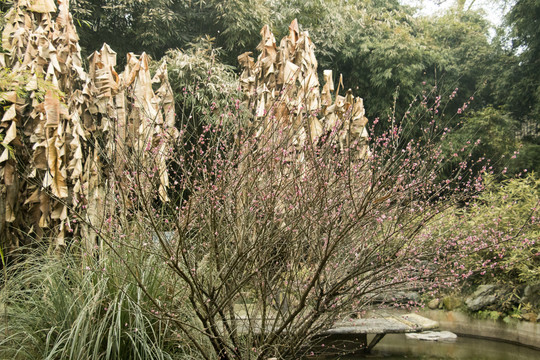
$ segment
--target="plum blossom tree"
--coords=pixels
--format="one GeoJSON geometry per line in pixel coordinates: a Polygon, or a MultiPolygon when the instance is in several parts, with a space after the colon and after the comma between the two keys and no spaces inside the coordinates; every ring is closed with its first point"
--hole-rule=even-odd
{"type": "MultiPolygon", "coordinates": [[[[437,140],[450,132],[442,124],[437,111],[440,101],[427,106],[423,116],[430,116],[420,138],[409,140],[405,123],[389,117],[385,132],[376,137],[355,137],[350,133],[357,108],[337,91],[306,87],[309,79],[309,43],[293,27],[281,50],[290,56],[285,64],[303,64],[295,69],[292,65],[275,68],[276,74],[263,71],[272,67],[266,57],[274,46],[268,33],[263,31],[262,55],[257,66],[247,56],[242,58],[253,72],[262,71],[254,89],[247,73],[248,94],[252,94],[253,113],[242,111],[237,101],[218,117],[222,121],[206,125],[195,137],[189,131],[189,116],[178,119],[180,136],[165,148],[152,145],[147,148],[144,164],[130,154],[123,155],[127,165],[122,170],[112,169],[115,181],[110,183],[106,220],[92,226],[104,242],[110,245],[107,251],[113,257],[119,246],[130,246],[160,257],[170,272],[170,280],[163,283],[171,295],[167,299],[148,297],[152,312],[171,321],[177,329],[179,338],[205,359],[265,359],[271,356],[293,359],[308,354],[323,332],[339,319],[362,312],[374,297],[406,289],[432,290],[456,282],[462,250],[444,234],[424,231],[431,221],[444,219],[447,210],[459,202],[472,197],[482,188],[482,177],[468,168],[472,160],[466,160],[443,180],[439,176],[447,160],[437,140]],[[168,202],[163,201],[158,183],[146,180],[160,176],[160,163],[164,158],[172,170],[168,202]],[[318,133],[309,131],[317,120],[322,124],[318,133]],[[275,88],[268,88],[266,80],[274,82],[275,88]],[[309,104],[323,104],[312,109],[309,104]]],[[[126,264],[126,273],[144,289],[139,264],[126,264]]],[[[466,152],[475,144],[466,144],[462,151],[466,152]]]]}

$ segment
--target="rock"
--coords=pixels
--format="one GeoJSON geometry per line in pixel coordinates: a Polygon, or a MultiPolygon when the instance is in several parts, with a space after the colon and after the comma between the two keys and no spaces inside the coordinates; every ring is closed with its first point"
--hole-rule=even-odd
{"type": "Polygon", "coordinates": [[[409,302],[411,301],[415,303],[420,303],[421,301],[421,297],[419,293],[415,292],[408,292],[404,294],[404,298],[409,302]]]}
{"type": "Polygon", "coordinates": [[[443,304],[443,308],[449,311],[455,310],[456,309],[462,305],[463,303],[461,299],[453,296],[448,296],[444,298],[443,298],[442,302],[443,304]]]}
{"type": "Polygon", "coordinates": [[[472,296],[479,296],[493,293],[498,287],[498,286],[493,284],[490,284],[486,285],[479,285],[477,289],[473,294],[472,296]]]}
{"type": "Polygon", "coordinates": [[[421,302],[421,297],[419,293],[415,292],[404,292],[400,291],[395,293],[383,294],[377,296],[373,299],[375,303],[381,303],[392,304],[396,303],[401,304],[413,304],[421,302]]]}
{"type": "Polygon", "coordinates": [[[535,284],[537,285],[527,285],[524,290],[523,296],[521,302],[523,304],[528,304],[532,306],[534,308],[540,307],[540,284],[535,284]]]}
{"type": "Polygon", "coordinates": [[[533,323],[537,322],[538,315],[535,313],[530,312],[532,313],[528,313],[521,315],[522,319],[533,323]]]}
{"type": "Polygon", "coordinates": [[[429,341],[453,341],[457,339],[457,335],[451,332],[447,331],[427,331],[419,333],[407,333],[405,338],[411,339],[429,341]]]}
{"type": "Polygon", "coordinates": [[[466,301],[467,308],[472,311],[478,311],[485,308],[490,305],[494,304],[497,300],[497,297],[494,295],[484,295],[478,297],[472,298],[468,298],[466,301]]]}
{"type": "Polygon", "coordinates": [[[478,311],[485,308],[490,305],[494,304],[497,300],[497,296],[496,291],[499,288],[495,285],[480,285],[477,289],[471,296],[466,299],[465,303],[468,309],[472,311],[478,311]]]}
{"type": "Polygon", "coordinates": [[[429,301],[427,305],[429,309],[434,310],[438,309],[440,304],[440,299],[436,298],[429,301]]]}

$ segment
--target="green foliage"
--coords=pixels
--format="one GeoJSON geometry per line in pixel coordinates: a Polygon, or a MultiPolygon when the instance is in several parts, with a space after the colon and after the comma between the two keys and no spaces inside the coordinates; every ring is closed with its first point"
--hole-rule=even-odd
{"type": "Polygon", "coordinates": [[[5,285],[0,294],[0,303],[5,305],[6,317],[0,321],[0,357],[19,359],[172,359],[174,340],[169,323],[152,314],[145,312],[152,308],[148,295],[159,301],[166,301],[165,268],[158,266],[158,260],[142,251],[121,250],[125,262],[138,263],[139,275],[145,290],[131,281],[123,263],[112,255],[106,255],[100,260],[78,260],[76,255],[69,253],[62,256],[52,256],[36,252],[31,253],[27,260],[9,268],[4,279],[5,285]]]}
{"type": "Polygon", "coordinates": [[[400,88],[400,109],[405,108],[420,91],[421,77],[427,66],[429,56],[424,37],[420,34],[411,9],[401,6],[396,2],[380,2],[374,1],[360,2],[313,0],[315,1],[278,1],[276,7],[277,19],[275,23],[276,32],[279,36],[285,32],[290,21],[296,17],[303,29],[308,31],[317,47],[316,52],[322,69],[332,69],[338,73],[343,73],[345,88],[351,88],[360,96],[364,98],[368,117],[373,118],[390,114],[392,101],[396,88],[400,88]]]}
{"type": "Polygon", "coordinates": [[[514,162],[511,158],[513,153],[518,150],[519,143],[515,135],[517,124],[515,120],[506,112],[491,107],[487,107],[481,110],[468,113],[463,120],[463,125],[454,132],[450,133],[446,138],[444,147],[448,157],[452,159],[449,164],[452,169],[457,168],[461,162],[475,162],[481,158],[488,159],[493,171],[500,174],[505,168],[512,167],[512,173],[520,172],[516,168],[514,162]],[[476,143],[471,151],[463,151],[464,144],[476,143]]]}
{"type": "Polygon", "coordinates": [[[444,110],[451,115],[473,94],[476,98],[469,106],[477,111],[489,105],[503,108],[519,119],[525,114],[533,114],[538,93],[538,84],[534,62],[535,11],[537,3],[533,0],[517,1],[508,20],[514,27],[513,37],[516,49],[525,49],[521,55],[506,51],[504,37],[499,36],[490,42],[490,26],[481,13],[466,9],[462,1],[442,15],[416,17],[410,7],[400,5],[398,1],[372,1],[354,2],[342,0],[277,1],[261,0],[194,1],[172,0],[117,1],[113,0],[76,0],[73,5],[83,48],[90,52],[100,47],[103,41],[108,42],[120,55],[119,64],[127,51],[139,52],[146,51],[158,59],[169,49],[183,48],[194,54],[187,44],[204,35],[214,36],[216,44],[224,49],[218,56],[225,63],[236,66],[236,56],[245,51],[254,51],[260,39],[259,30],[265,24],[269,24],[278,39],[287,33],[289,23],[296,17],[302,29],[308,31],[316,45],[321,70],[328,68],[344,75],[344,88],[351,88],[365,100],[368,119],[383,118],[395,112],[397,118],[403,116],[412,100],[421,95],[424,85],[437,87],[437,92],[445,98],[457,87],[456,101],[444,110]],[[392,105],[397,90],[396,104],[392,105]]]}
{"type": "Polygon", "coordinates": [[[210,0],[209,3],[212,8],[212,12],[215,19],[214,25],[218,30],[216,35],[218,40],[218,44],[228,50],[229,54],[229,61],[236,64],[236,57],[240,54],[246,51],[252,51],[260,41],[260,30],[266,24],[270,24],[272,15],[269,6],[271,2],[267,0],[210,0]]]}
{"type": "MultiPolygon", "coordinates": [[[[0,3],[0,29],[3,29],[4,27],[5,22],[4,15],[8,10],[11,6],[12,4],[10,0],[1,0],[0,3]]],[[[0,47],[1,49],[1,45],[0,47]]]]}
{"type": "Polygon", "coordinates": [[[232,67],[219,61],[220,50],[213,47],[212,38],[201,38],[196,42],[191,44],[186,51],[177,50],[169,50],[163,59],[167,64],[169,79],[175,98],[177,114],[181,118],[187,118],[191,116],[197,119],[201,124],[214,123],[219,114],[226,112],[228,106],[234,104],[234,100],[241,96],[238,87],[237,77],[232,67]]]}
{"type": "Polygon", "coordinates": [[[174,95],[177,126],[183,133],[184,146],[191,146],[205,132],[204,128],[210,124],[227,126],[242,121],[243,108],[240,101],[242,97],[238,87],[238,80],[233,68],[219,61],[220,50],[213,47],[213,39],[206,37],[192,43],[186,51],[176,50],[169,50],[163,59],[167,64],[169,79],[174,95]]]}
{"type": "Polygon", "coordinates": [[[508,24],[512,26],[511,31],[512,46],[514,53],[518,55],[519,61],[505,74],[517,85],[510,89],[510,102],[513,106],[513,111],[520,116],[529,116],[535,118],[537,125],[540,114],[540,26],[539,22],[540,14],[540,1],[536,0],[519,0],[514,5],[508,15],[507,20],[508,24]]]}
{"type": "Polygon", "coordinates": [[[487,105],[492,104],[493,100],[490,91],[491,83],[497,75],[494,71],[493,65],[497,60],[498,44],[489,41],[489,23],[480,13],[472,11],[458,12],[460,11],[451,10],[438,17],[424,20],[427,22],[421,25],[421,29],[429,39],[428,47],[433,53],[434,62],[430,66],[427,72],[433,74],[435,85],[439,87],[441,94],[447,94],[458,88],[455,100],[455,105],[448,108],[446,112],[453,113],[474,94],[476,99],[469,105],[476,109],[480,109],[487,105]]]}
{"type": "MultiPolygon", "coordinates": [[[[14,72],[8,68],[0,68],[0,106],[6,106],[9,102],[8,100],[13,94],[20,98],[27,97],[28,91],[26,87],[32,76],[31,71],[18,71],[14,72]]],[[[37,89],[33,91],[38,100],[42,101],[47,91],[52,91],[60,97],[65,95],[60,91],[50,81],[44,80],[41,76],[37,76],[37,89]]]]}
{"type": "Polygon", "coordinates": [[[311,1],[276,1],[273,27],[278,37],[285,33],[289,22],[296,17],[304,30],[308,30],[317,47],[317,55],[322,69],[328,68],[343,73],[345,88],[351,88],[364,99],[368,118],[385,117],[394,112],[393,99],[397,89],[396,116],[401,118],[414,98],[421,94],[425,86],[437,86],[439,95],[447,96],[456,88],[460,88],[455,103],[446,110],[453,114],[473,93],[478,99],[471,105],[481,107],[492,101],[487,90],[480,92],[485,87],[484,83],[492,77],[490,69],[497,47],[489,42],[489,24],[480,14],[472,11],[460,11],[452,10],[440,16],[424,17],[414,17],[412,9],[394,2],[382,2],[370,1],[359,3],[343,1],[315,0],[311,1]]]}
{"type": "Polygon", "coordinates": [[[72,9],[80,37],[81,46],[87,55],[100,48],[106,41],[119,55],[121,65],[126,54],[130,52],[141,53],[146,52],[157,58],[161,57],[167,49],[185,44],[190,38],[185,14],[187,9],[193,6],[189,0],[134,0],[130,1],[108,0],[79,0],[72,2],[72,9]]]}
{"type": "Polygon", "coordinates": [[[494,82],[494,94],[498,102],[518,120],[522,127],[533,127],[532,131],[521,139],[523,145],[516,167],[539,170],[540,162],[538,156],[540,136],[539,130],[540,122],[540,29],[538,22],[540,15],[540,0],[520,0],[515,2],[506,19],[507,31],[500,36],[503,50],[498,60],[494,65],[497,76],[494,82]]]}
{"type": "Polygon", "coordinates": [[[0,103],[4,106],[6,102],[6,99],[11,92],[15,92],[16,95],[20,97],[24,96],[26,92],[23,86],[25,84],[30,80],[30,74],[26,72],[14,72],[10,69],[6,68],[0,68],[0,103]]]}
{"type": "Polygon", "coordinates": [[[482,310],[475,313],[475,317],[482,320],[499,320],[502,315],[502,313],[497,311],[487,310],[482,310]]]}
{"type": "Polygon", "coordinates": [[[512,173],[521,173],[525,170],[530,171],[534,171],[536,172],[540,170],[540,142],[540,137],[537,137],[535,142],[528,141],[524,140],[519,150],[519,154],[514,162],[512,162],[510,168],[512,173]]]}

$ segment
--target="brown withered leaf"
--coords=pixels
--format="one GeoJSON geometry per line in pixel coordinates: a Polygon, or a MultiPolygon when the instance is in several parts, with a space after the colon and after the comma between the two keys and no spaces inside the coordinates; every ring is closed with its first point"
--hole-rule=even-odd
{"type": "Polygon", "coordinates": [[[50,199],[44,191],[40,195],[40,206],[41,216],[39,222],[39,227],[44,228],[48,227],[49,216],[50,208],[50,199]]]}
{"type": "Polygon", "coordinates": [[[17,136],[17,129],[16,122],[14,121],[12,121],[10,126],[6,134],[2,143],[3,145],[7,145],[11,143],[17,136]]]}
{"type": "Polygon", "coordinates": [[[285,65],[283,73],[284,75],[283,80],[285,84],[293,84],[295,81],[298,75],[299,67],[292,62],[291,61],[287,61],[285,65]]]}
{"type": "Polygon", "coordinates": [[[43,146],[36,146],[33,155],[33,163],[36,169],[42,170],[46,170],[48,165],[47,163],[46,148],[43,146]]]}
{"type": "Polygon", "coordinates": [[[58,137],[56,136],[48,140],[48,160],[49,170],[46,175],[47,181],[44,180],[44,185],[47,184],[51,186],[51,190],[54,196],[61,198],[65,198],[68,197],[68,188],[66,183],[66,179],[65,168],[63,168],[62,159],[61,155],[62,149],[57,148],[58,142],[57,144],[58,137]]]}
{"type": "Polygon", "coordinates": [[[14,222],[16,218],[15,215],[12,205],[8,203],[6,203],[5,214],[5,221],[9,223],[14,222]]]}
{"type": "Polygon", "coordinates": [[[249,56],[253,54],[252,52],[245,52],[237,57],[238,61],[242,67],[249,68],[247,69],[252,69],[254,66],[254,61],[253,57],[249,56]]]}
{"type": "Polygon", "coordinates": [[[10,155],[9,150],[8,148],[4,148],[4,149],[1,156],[0,157],[0,163],[2,163],[8,160],[10,155]]]}
{"type": "Polygon", "coordinates": [[[167,65],[165,61],[163,61],[152,79],[152,83],[159,83],[160,87],[156,90],[155,95],[152,100],[152,103],[155,108],[160,110],[163,114],[165,123],[168,128],[173,129],[175,125],[175,117],[174,102],[173,91],[168,80],[168,74],[167,65]]]}
{"type": "Polygon", "coordinates": [[[61,203],[57,203],[51,213],[51,219],[58,219],[63,220],[67,218],[67,206],[61,203]]]}
{"type": "MultiPolygon", "coordinates": [[[[26,214],[21,211],[22,206],[10,206],[8,217],[33,226],[36,236],[56,236],[56,245],[62,244],[69,221],[69,207],[63,204],[70,201],[69,196],[79,197],[83,195],[89,199],[88,214],[100,215],[107,175],[102,172],[102,160],[96,146],[99,140],[99,149],[112,152],[115,134],[119,135],[122,145],[135,147],[141,137],[152,141],[165,134],[167,139],[174,139],[174,104],[166,67],[161,66],[154,80],[160,84],[158,91],[153,91],[148,64],[148,57],[144,54],[138,57],[130,53],[125,72],[120,76],[115,72],[116,54],[106,44],[101,48],[99,61],[91,61],[89,77],[83,68],[77,34],[69,10],[69,0],[58,0],[58,13],[54,0],[18,0],[18,5],[8,12],[8,20],[2,34],[3,48],[8,51],[1,56],[0,65],[9,67],[13,71],[30,70],[29,82],[23,84],[30,97],[18,98],[15,92],[3,93],[3,100],[9,104],[2,114],[2,128],[5,144],[13,145],[18,142],[31,151],[19,155],[28,166],[24,171],[28,178],[42,179],[39,192],[33,187],[19,191],[16,174],[9,158],[9,151],[4,148],[0,160],[0,172],[2,180],[12,184],[14,200],[24,202],[26,214]],[[40,78],[49,80],[51,90],[47,91],[43,100],[38,92],[40,78]],[[25,136],[16,136],[22,130],[25,136]],[[53,198],[65,199],[61,203],[53,198]]],[[[161,175],[157,178],[160,194],[165,198],[169,180],[166,158],[156,160],[144,154],[149,166],[158,166],[161,175]]],[[[266,52],[271,53],[275,44],[267,40],[266,52]]],[[[276,69],[271,61],[269,69],[276,69]]],[[[120,159],[115,159],[114,164],[121,163],[120,159]]],[[[161,151],[168,147],[164,142],[161,151]]]]}
{"type": "MultiPolygon", "coordinates": [[[[16,103],[17,101],[17,93],[14,91],[9,91],[5,92],[2,92],[0,97],[0,101],[5,101],[11,103],[16,103]]],[[[5,114],[2,120],[3,121],[13,119],[11,118],[15,117],[15,114],[12,115],[14,116],[9,119],[5,119],[5,114]]],[[[11,108],[6,111],[7,114],[8,110],[9,112],[11,108]]]]}
{"type": "Polygon", "coordinates": [[[36,189],[31,195],[30,197],[25,200],[24,205],[26,205],[32,203],[36,203],[40,201],[39,198],[40,193],[39,189],[36,189]]]}
{"type": "Polygon", "coordinates": [[[15,167],[12,159],[5,164],[4,169],[4,177],[3,175],[5,186],[9,186],[13,185],[15,176],[15,167]]]}
{"type": "Polygon", "coordinates": [[[295,17],[289,26],[289,38],[292,42],[293,46],[295,45],[298,40],[299,34],[300,33],[299,28],[298,22],[296,18],[295,17]]]}
{"type": "Polygon", "coordinates": [[[46,114],[46,120],[45,127],[55,127],[59,125],[60,119],[60,101],[58,97],[54,94],[52,90],[46,92],[44,103],[44,107],[46,114]]]}
{"type": "Polygon", "coordinates": [[[53,0],[24,0],[28,9],[29,10],[33,12],[42,13],[49,13],[56,12],[56,7],[53,0]]]}

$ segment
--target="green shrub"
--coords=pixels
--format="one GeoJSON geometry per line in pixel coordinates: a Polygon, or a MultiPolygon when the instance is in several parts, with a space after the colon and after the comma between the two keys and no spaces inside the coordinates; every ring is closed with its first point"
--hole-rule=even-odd
{"type": "Polygon", "coordinates": [[[196,42],[191,44],[187,50],[183,51],[176,49],[168,51],[163,59],[167,64],[169,80],[174,94],[177,116],[180,121],[191,120],[191,122],[201,126],[211,123],[216,123],[225,116],[231,116],[235,105],[235,100],[242,98],[238,88],[239,84],[235,73],[234,68],[219,61],[220,50],[213,47],[213,38],[201,38],[196,42]]]}
{"type": "MultiPolygon", "coordinates": [[[[453,170],[457,168],[464,162],[483,158],[487,159],[495,173],[501,173],[506,168],[512,165],[510,170],[513,174],[517,174],[521,170],[517,170],[515,166],[516,161],[511,159],[514,152],[518,150],[518,142],[515,136],[517,126],[516,122],[508,113],[491,107],[487,107],[479,111],[475,111],[470,113],[465,116],[463,125],[455,131],[450,133],[448,137],[444,140],[444,147],[446,155],[449,159],[449,169],[453,170]],[[467,148],[468,151],[464,151],[464,144],[475,143],[472,149],[467,148]]],[[[485,163],[472,165],[477,168],[485,165],[485,163]]]]}
{"type": "Polygon", "coordinates": [[[472,279],[476,282],[500,282],[516,285],[524,283],[532,284],[540,282],[540,231],[538,215],[538,208],[540,204],[540,181],[533,173],[525,177],[509,179],[499,183],[495,182],[492,176],[485,179],[485,189],[476,201],[464,210],[457,211],[457,221],[460,225],[449,224],[466,236],[462,242],[466,249],[479,249],[465,258],[465,270],[471,272],[472,279]],[[473,242],[465,247],[465,242],[473,242]]]}

